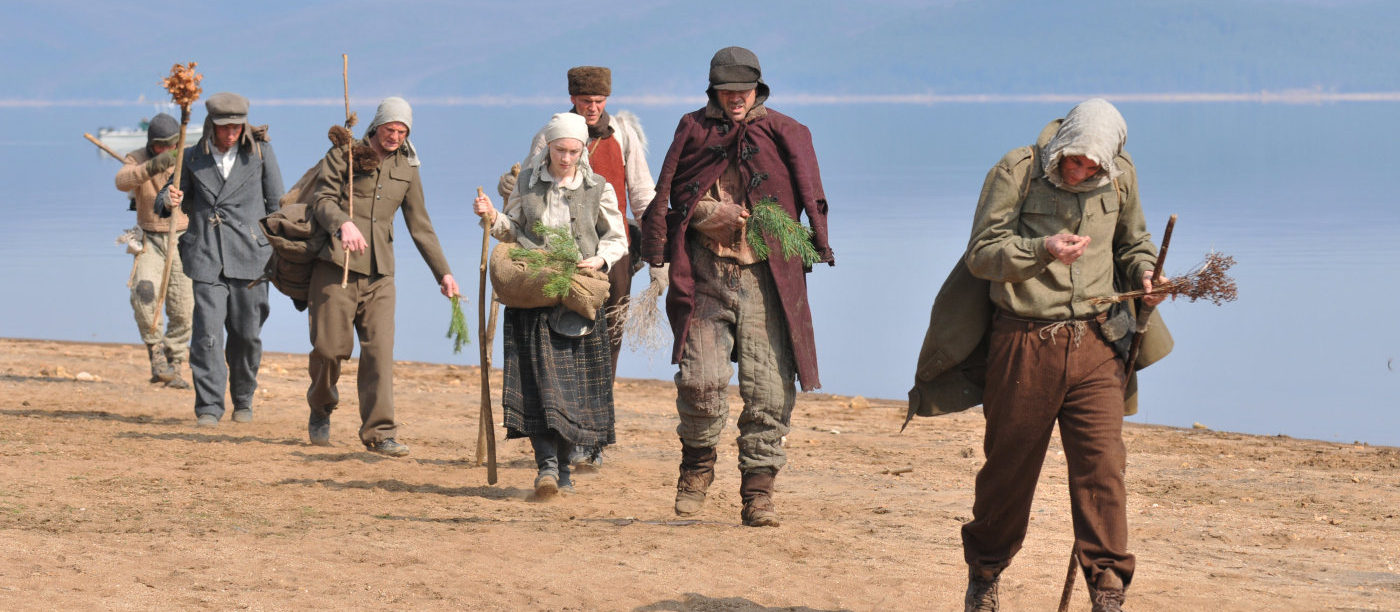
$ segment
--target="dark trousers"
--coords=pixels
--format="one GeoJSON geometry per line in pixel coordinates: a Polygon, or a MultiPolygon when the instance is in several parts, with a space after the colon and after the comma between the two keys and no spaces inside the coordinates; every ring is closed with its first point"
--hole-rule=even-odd
{"type": "Polygon", "coordinates": [[[359,432],[362,443],[369,445],[397,435],[393,397],[393,376],[394,320],[396,291],[393,276],[371,276],[350,272],[347,287],[341,288],[342,268],[330,262],[317,261],[313,270],[309,290],[310,338],[313,349],[309,356],[310,385],[307,392],[307,401],[313,416],[325,417],[337,407],[339,398],[337,384],[341,371],[341,362],[352,357],[356,336],[360,343],[360,351],[357,387],[362,424],[359,432]]]}
{"type": "Polygon", "coordinates": [[[986,462],[977,475],[973,519],[961,528],[966,562],[974,569],[1000,570],[1019,551],[1026,533],[1035,488],[1054,426],[1058,421],[1068,469],[1072,519],[1079,560],[1089,585],[1097,585],[1101,574],[1112,569],[1127,586],[1133,574],[1135,557],[1127,552],[1126,496],[1125,483],[1126,452],[1122,437],[1125,380],[1122,363],[1099,334],[1097,321],[1084,322],[1078,342],[1074,326],[1019,320],[998,313],[990,337],[987,378],[984,396],[986,462]]]}
{"type": "Polygon", "coordinates": [[[221,274],[217,282],[193,281],[194,308],[192,337],[190,351],[190,367],[195,389],[195,415],[212,415],[221,418],[225,411],[224,392],[226,383],[234,409],[251,408],[256,389],[262,346],[260,335],[262,326],[269,314],[267,283],[260,283],[249,289],[247,280],[225,278],[221,274]]]}

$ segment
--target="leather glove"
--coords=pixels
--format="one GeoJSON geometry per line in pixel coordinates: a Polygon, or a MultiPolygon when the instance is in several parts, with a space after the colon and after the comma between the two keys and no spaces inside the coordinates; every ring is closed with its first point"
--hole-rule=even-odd
{"type": "Polygon", "coordinates": [[[519,163],[515,163],[509,171],[501,176],[498,182],[497,190],[499,195],[504,199],[508,199],[515,189],[517,184],[517,178],[520,172],[521,167],[519,163]]]}
{"type": "Polygon", "coordinates": [[[659,266],[653,265],[649,267],[649,273],[651,284],[659,284],[663,291],[669,287],[669,264],[663,264],[659,266]]]}
{"type": "Polygon", "coordinates": [[[144,167],[149,176],[157,176],[173,166],[175,162],[175,151],[171,150],[156,156],[145,162],[144,167]]]}

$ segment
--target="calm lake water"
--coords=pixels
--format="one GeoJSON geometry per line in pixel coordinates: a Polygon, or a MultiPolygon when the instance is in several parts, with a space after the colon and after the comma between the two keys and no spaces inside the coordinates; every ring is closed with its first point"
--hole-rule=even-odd
{"type": "MultiPolygon", "coordinates": [[[[1133,421],[1350,442],[1400,445],[1400,291],[1394,281],[1400,256],[1400,211],[1390,182],[1393,144],[1400,141],[1400,108],[1391,102],[1304,106],[1241,104],[1122,104],[1150,230],[1158,237],[1169,214],[1179,214],[1167,273],[1183,273],[1213,248],[1236,258],[1240,299],[1230,304],[1166,303],[1161,309],[1176,340],[1176,351],[1141,375],[1141,410],[1133,421]]],[[[820,268],[809,277],[824,392],[902,399],[907,391],[934,294],[964,248],[978,192],[987,169],[1009,149],[1031,143],[1045,123],[1069,110],[1065,103],[913,106],[785,106],[779,97],[771,104],[812,127],[831,207],[831,236],[839,265],[820,268]]],[[[10,298],[0,301],[0,336],[139,343],[125,285],[132,261],[112,240],[135,220],[111,182],[119,164],[101,157],[80,136],[101,126],[133,124],[152,110],[130,107],[94,109],[0,109],[4,127],[0,161],[11,196],[9,220],[0,227],[1,276],[10,298]]],[[[473,332],[480,238],[468,206],[478,184],[493,192],[497,175],[524,154],[531,136],[555,108],[472,108],[419,106],[412,138],[424,160],[423,176],[432,216],[458,280],[469,297],[473,332]]],[[[399,248],[398,359],[476,365],[475,347],[455,356],[445,335],[449,310],[414,248],[399,248]]],[[[325,153],[325,131],[342,113],[335,107],[260,107],[254,99],[252,120],[272,125],[272,140],[288,184],[325,153]]],[[[273,311],[263,333],[266,350],[304,352],[309,348],[305,316],[274,291],[273,311]]],[[[649,160],[657,170],[682,107],[634,107],[652,138],[649,160]]],[[[620,376],[669,379],[674,372],[666,354],[623,353],[620,376]]],[[[912,427],[938,427],[937,419],[920,419],[912,427]]]]}

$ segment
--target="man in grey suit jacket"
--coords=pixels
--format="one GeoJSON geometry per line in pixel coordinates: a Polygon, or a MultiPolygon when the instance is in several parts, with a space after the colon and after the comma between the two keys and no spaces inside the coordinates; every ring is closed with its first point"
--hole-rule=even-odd
{"type": "Polygon", "coordinates": [[[216,93],[206,101],[207,114],[201,141],[185,151],[179,189],[168,186],[157,199],[157,210],[169,215],[169,206],[181,206],[189,218],[189,228],[179,240],[179,250],[186,273],[193,282],[195,303],[190,365],[196,391],[195,410],[199,427],[216,427],[225,411],[224,390],[227,382],[234,409],[232,421],[244,423],[252,421],[252,406],[261,354],[260,330],[269,313],[267,284],[261,282],[250,288],[250,282],[261,277],[272,250],[256,222],[276,210],[284,189],[274,152],[266,138],[266,126],[255,128],[247,123],[248,99],[233,93],[216,93]],[[223,331],[229,331],[226,347],[223,331]]]}

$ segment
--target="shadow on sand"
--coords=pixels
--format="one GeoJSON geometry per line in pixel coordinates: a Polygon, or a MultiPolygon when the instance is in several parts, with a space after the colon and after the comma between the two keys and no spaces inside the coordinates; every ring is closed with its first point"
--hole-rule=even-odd
{"type": "Polygon", "coordinates": [[[632,612],[836,612],[842,608],[829,610],[812,608],[805,606],[782,606],[776,607],[764,606],[750,600],[740,597],[713,598],[694,593],[687,593],[679,600],[666,600],[635,608],[632,612]]]}

